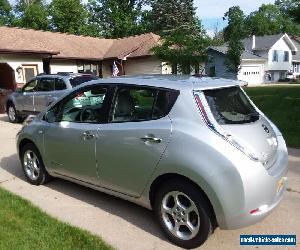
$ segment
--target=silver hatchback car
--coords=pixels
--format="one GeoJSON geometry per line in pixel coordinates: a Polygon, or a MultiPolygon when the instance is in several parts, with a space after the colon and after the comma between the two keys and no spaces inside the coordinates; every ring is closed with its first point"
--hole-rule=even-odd
{"type": "Polygon", "coordinates": [[[186,248],[194,248],[204,243],[217,225],[222,229],[234,229],[247,226],[263,220],[281,200],[287,184],[287,150],[284,139],[277,128],[252,102],[240,86],[241,82],[217,78],[200,78],[185,76],[171,76],[149,75],[98,80],[81,85],[55,102],[28,125],[24,126],[17,136],[17,146],[24,173],[29,182],[36,185],[42,184],[54,177],[66,179],[125,199],[154,210],[156,217],[167,237],[177,245],[186,248]]]}

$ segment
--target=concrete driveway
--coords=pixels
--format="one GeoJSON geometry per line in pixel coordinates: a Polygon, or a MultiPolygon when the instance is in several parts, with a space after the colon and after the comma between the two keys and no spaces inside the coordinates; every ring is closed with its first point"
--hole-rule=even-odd
{"type": "MultiPolygon", "coordinates": [[[[6,115],[0,115],[0,186],[5,188],[23,197],[42,209],[50,215],[70,224],[80,227],[100,236],[107,242],[118,249],[177,249],[174,245],[170,244],[161,233],[160,229],[154,220],[152,212],[123,200],[62,180],[56,179],[44,186],[32,186],[25,181],[18,158],[16,154],[15,141],[15,135],[21,127],[21,125],[9,123],[6,115]]],[[[279,207],[268,217],[264,221],[250,227],[242,229],[230,231],[223,231],[218,229],[201,248],[202,250],[215,249],[229,250],[236,249],[276,249],[273,247],[241,247],[239,244],[239,238],[240,234],[297,234],[299,243],[300,231],[300,150],[291,149],[289,159],[289,189],[279,207]]],[[[278,249],[297,249],[297,247],[279,247],[278,249]]],[[[298,242],[298,250],[300,246],[298,242]]]]}

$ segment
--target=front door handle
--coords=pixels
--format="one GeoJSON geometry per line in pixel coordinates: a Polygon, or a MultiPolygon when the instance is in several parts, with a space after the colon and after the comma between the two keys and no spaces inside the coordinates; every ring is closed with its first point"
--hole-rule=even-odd
{"type": "Polygon", "coordinates": [[[162,140],[161,138],[157,138],[153,136],[146,136],[139,139],[143,140],[144,142],[148,142],[146,141],[156,143],[160,143],[162,140]]]}
{"type": "Polygon", "coordinates": [[[82,138],[84,140],[90,140],[96,137],[95,136],[95,135],[89,132],[90,131],[85,131],[84,133],[83,131],[82,138]]]}

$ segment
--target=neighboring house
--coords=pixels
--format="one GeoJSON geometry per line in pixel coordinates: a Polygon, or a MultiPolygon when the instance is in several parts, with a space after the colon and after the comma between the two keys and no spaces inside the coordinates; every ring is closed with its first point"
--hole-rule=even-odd
{"type": "Polygon", "coordinates": [[[291,39],[294,43],[297,48],[297,51],[294,52],[292,56],[292,67],[291,72],[297,77],[299,77],[300,75],[300,37],[295,36],[291,36],[291,39]]]}
{"type": "Polygon", "coordinates": [[[120,39],[105,39],[59,33],[18,28],[0,27],[0,89],[15,89],[16,84],[23,84],[33,77],[40,73],[56,73],[61,72],[84,73],[92,73],[100,77],[110,77],[112,74],[112,67],[114,60],[119,68],[119,73],[128,75],[135,74],[155,73],[159,74],[170,73],[170,69],[161,61],[152,54],[151,48],[159,43],[160,37],[152,33],[120,39]]]}
{"type": "Polygon", "coordinates": [[[228,72],[225,62],[228,48],[226,44],[222,46],[216,46],[208,48],[209,59],[206,65],[206,71],[209,75],[213,76],[229,78],[236,78],[240,80],[245,81],[250,84],[258,84],[273,81],[278,81],[286,78],[286,74],[293,69],[294,58],[292,57],[299,51],[293,40],[286,34],[277,34],[279,35],[259,36],[255,36],[243,40],[244,48],[241,58],[241,63],[238,75],[228,72]]]}

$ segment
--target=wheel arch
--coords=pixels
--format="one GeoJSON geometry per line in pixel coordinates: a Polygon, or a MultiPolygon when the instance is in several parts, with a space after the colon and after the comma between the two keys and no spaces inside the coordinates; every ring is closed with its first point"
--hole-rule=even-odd
{"type": "Polygon", "coordinates": [[[214,226],[217,226],[217,219],[215,211],[217,209],[215,208],[216,204],[211,203],[211,198],[207,194],[201,186],[200,186],[194,181],[186,176],[175,173],[166,173],[157,177],[151,184],[149,194],[149,198],[150,204],[152,208],[154,207],[155,197],[155,195],[159,188],[163,183],[172,179],[172,180],[177,181],[186,181],[190,183],[195,186],[195,187],[203,196],[209,207],[213,221],[214,226]]]}
{"type": "Polygon", "coordinates": [[[23,138],[19,143],[18,146],[18,150],[19,158],[21,158],[21,150],[25,145],[30,143],[32,144],[37,148],[36,144],[31,140],[27,138],[23,138]]]}

